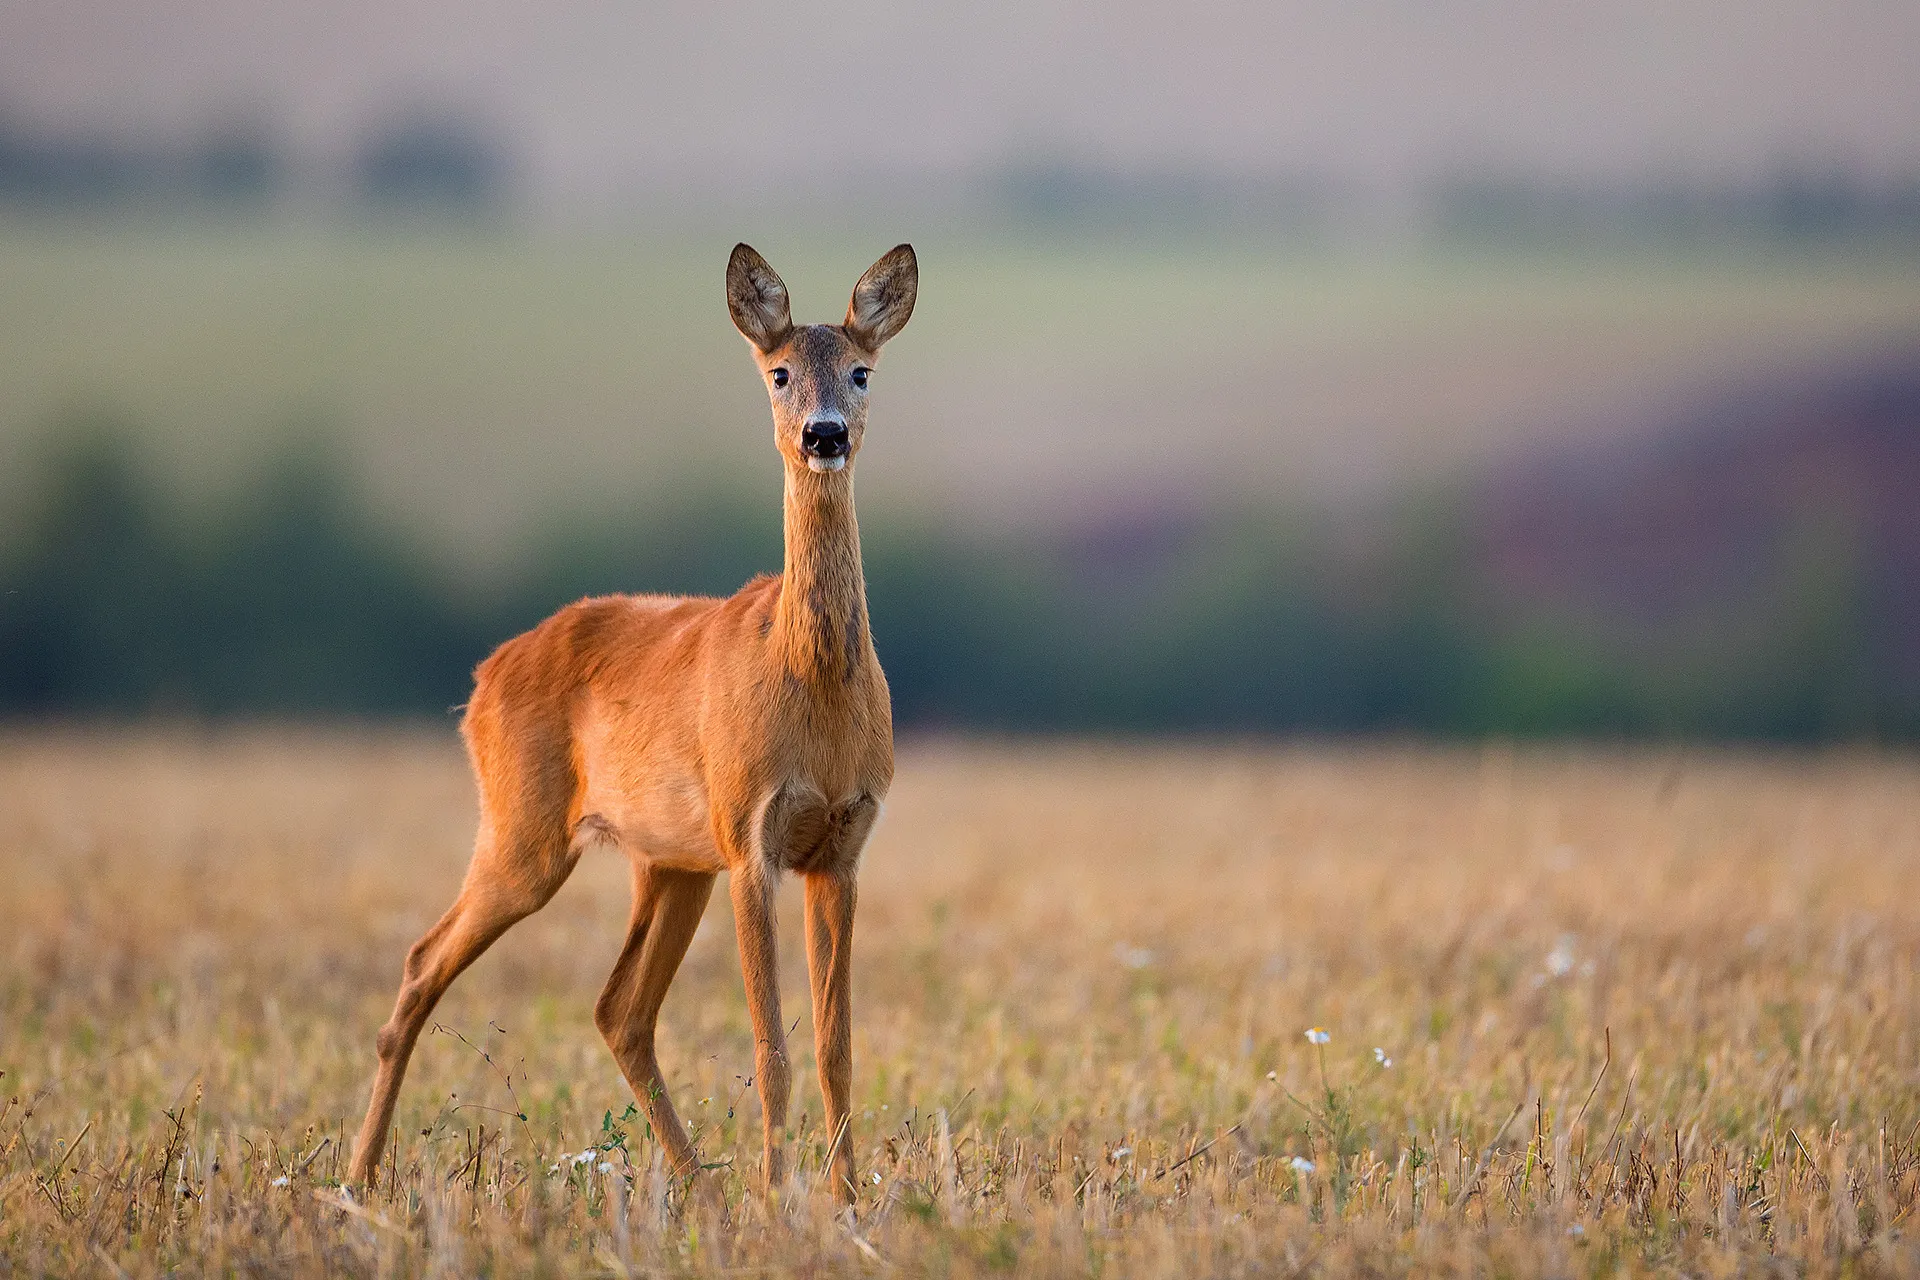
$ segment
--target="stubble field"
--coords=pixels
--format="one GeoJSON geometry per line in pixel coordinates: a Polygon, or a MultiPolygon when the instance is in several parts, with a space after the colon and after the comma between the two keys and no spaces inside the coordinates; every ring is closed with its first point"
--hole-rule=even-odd
{"type": "Polygon", "coordinates": [[[615,855],[591,855],[550,908],[512,931],[454,987],[422,1039],[402,1099],[389,1175],[369,1197],[346,1201],[337,1185],[405,948],[452,898],[471,836],[473,801],[451,729],[415,732],[11,733],[0,750],[0,1273],[808,1274],[1881,1273],[1920,1273],[1913,1208],[1920,1199],[1920,759],[1886,752],[1791,755],[1329,746],[918,744],[903,750],[898,783],[863,870],[855,972],[855,1217],[838,1218],[816,1181],[826,1147],[813,1080],[795,888],[783,894],[786,1018],[797,1023],[791,1181],[769,1200],[751,1192],[759,1157],[749,1029],[723,893],[718,893],[663,1014],[661,1060],[711,1170],[692,1196],[665,1174],[590,1015],[625,928],[626,872],[615,855]]]}

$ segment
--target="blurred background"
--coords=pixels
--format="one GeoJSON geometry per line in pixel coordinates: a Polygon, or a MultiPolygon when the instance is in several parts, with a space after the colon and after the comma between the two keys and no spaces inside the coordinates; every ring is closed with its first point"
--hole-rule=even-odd
{"type": "Polygon", "coordinates": [[[1231,4],[679,5],[344,0],[295,6],[11,0],[0,20],[0,716],[16,719],[445,716],[490,646],[580,594],[620,590],[727,592],[780,562],[780,476],[763,393],[722,303],[725,255],[745,238],[782,270],[801,320],[837,320],[858,272],[900,239],[920,252],[921,304],[880,373],[859,485],[876,637],[905,729],[1856,739],[1920,737],[1920,6],[1875,0],[1231,4]]]}

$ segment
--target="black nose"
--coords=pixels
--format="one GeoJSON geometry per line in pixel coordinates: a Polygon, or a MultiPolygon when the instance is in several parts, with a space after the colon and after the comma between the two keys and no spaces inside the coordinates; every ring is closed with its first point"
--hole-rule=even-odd
{"type": "Polygon", "coordinates": [[[848,452],[849,442],[848,430],[845,424],[837,421],[823,420],[808,423],[803,429],[801,444],[804,452],[811,456],[827,459],[843,456],[848,452]]]}

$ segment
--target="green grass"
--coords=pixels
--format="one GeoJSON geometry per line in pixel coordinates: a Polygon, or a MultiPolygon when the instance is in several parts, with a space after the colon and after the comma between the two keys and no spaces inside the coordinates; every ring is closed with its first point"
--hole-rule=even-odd
{"type": "MultiPolygon", "coordinates": [[[[1531,440],[1623,421],[1662,399],[1910,339],[1920,331],[1920,254],[1862,250],[1788,255],[1753,247],[1683,254],[1627,249],[1574,254],[1284,247],[1251,240],[1048,239],[901,227],[918,242],[924,271],[920,311],[887,360],[861,482],[868,503],[971,522],[1047,514],[1122,492],[1295,498],[1423,476],[1531,440]]],[[[735,234],[748,233],[790,279],[800,319],[838,319],[852,281],[887,239],[735,227],[570,237],[256,228],[143,230],[10,224],[0,236],[0,459],[11,473],[60,416],[103,409],[127,419],[167,475],[214,493],[292,433],[335,433],[382,510],[462,558],[494,554],[539,520],[641,502],[697,472],[772,495],[777,482],[760,392],[721,303],[720,270],[735,234]]]]}

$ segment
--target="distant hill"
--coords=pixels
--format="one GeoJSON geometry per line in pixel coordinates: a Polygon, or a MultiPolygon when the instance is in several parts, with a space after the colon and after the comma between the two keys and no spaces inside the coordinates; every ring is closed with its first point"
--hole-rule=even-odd
{"type": "Polygon", "coordinates": [[[1637,444],[1565,452],[1500,468],[1470,498],[1468,556],[1483,604],[1508,632],[1542,626],[1577,633],[1599,661],[1652,663],[1680,687],[1735,682],[1757,701],[1762,685],[1800,700],[1794,714],[1836,729],[1870,727],[1896,706],[1920,713],[1920,347],[1864,364],[1746,387],[1697,405],[1637,444]]]}

